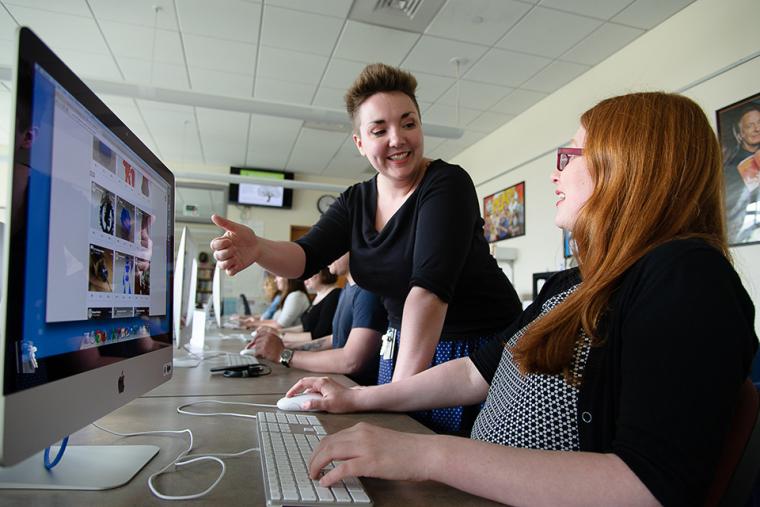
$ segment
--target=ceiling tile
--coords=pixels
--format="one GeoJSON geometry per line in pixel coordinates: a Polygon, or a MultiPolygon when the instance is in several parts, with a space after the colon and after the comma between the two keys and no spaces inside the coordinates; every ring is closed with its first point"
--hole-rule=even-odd
{"type": "Polygon", "coordinates": [[[255,86],[254,97],[261,100],[307,105],[311,103],[313,97],[317,86],[314,84],[294,83],[258,77],[255,82],[255,86]]]}
{"type": "Polygon", "coordinates": [[[364,173],[371,167],[366,158],[360,155],[355,148],[352,153],[339,150],[332,159],[322,173],[322,175],[331,176],[352,177],[364,180],[368,178],[364,173]]]}
{"type": "Polygon", "coordinates": [[[122,57],[118,59],[119,65],[123,72],[127,81],[152,85],[158,87],[185,89],[189,88],[188,78],[186,68],[182,66],[165,63],[158,64],[143,60],[131,58],[122,57]]]}
{"type": "Polygon", "coordinates": [[[422,108],[422,102],[434,102],[440,98],[442,94],[448,90],[454,84],[456,80],[452,78],[412,71],[418,83],[418,87],[416,93],[418,101],[422,108]]]}
{"type": "Polygon", "coordinates": [[[102,21],[100,25],[111,49],[116,57],[126,57],[178,65],[184,65],[182,46],[178,32],[160,29],[155,30],[151,28],[109,21],[102,21]]]}
{"type": "Polygon", "coordinates": [[[344,89],[333,88],[325,86],[321,86],[318,90],[312,104],[316,106],[333,109],[345,110],[344,94],[346,90],[344,89]]]}
{"type": "Polygon", "coordinates": [[[94,14],[98,20],[114,21],[153,28],[154,26],[161,29],[178,30],[177,18],[172,0],[131,0],[127,2],[108,0],[87,0],[91,7],[94,14]],[[160,7],[160,11],[156,13],[154,6],[160,7]]]}
{"type": "Polygon", "coordinates": [[[353,0],[321,0],[318,2],[299,0],[267,0],[265,4],[280,7],[281,7],[340,18],[345,18],[349,13],[353,0]]]}
{"type": "Polygon", "coordinates": [[[55,51],[64,48],[96,53],[109,54],[107,47],[94,20],[90,17],[83,17],[15,6],[8,6],[9,11],[20,24],[29,27],[48,45],[55,51]]]}
{"type": "Polygon", "coordinates": [[[583,73],[590,68],[589,66],[560,61],[555,61],[525,83],[523,87],[543,92],[551,93],[568,83],[583,73]]]}
{"type": "Polygon", "coordinates": [[[346,139],[347,134],[306,128],[302,128],[288,162],[287,169],[291,171],[315,174],[321,174],[346,139]]]}
{"type": "Polygon", "coordinates": [[[90,13],[84,0],[61,0],[53,2],[49,0],[4,0],[4,4],[11,10],[16,6],[25,7],[78,16],[90,17],[90,13]]]}
{"type": "Polygon", "coordinates": [[[556,58],[585,37],[601,24],[601,21],[585,17],[544,8],[538,6],[526,16],[497,43],[497,47],[533,54],[556,58]]]}
{"type": "Polygon", "coordinates": [[[484,110],[488,109],[513,90],[512,88],[488,84],[465,80],[459,80],[437,101],[441,103],[451,105],[458,105],[475,109],[484,110]]]}
{"type": "Polygon", "coordinates": [[[347,90],[365,67],[367,63],[332,58],[329,62],[328,66],[322,81],[322,85],[347,90]]]}
{"type": "Polygon", "coordinates": [[[251,124],[248,142],[248,151],[245,164],[249,167],[255,167],[280,170],[284,170],[294,142],[298,136],[303,121],[259,115],[251,115],[251,124]]]}
{"type": "MultiPolygon", "coordinates": [[[[14,66],[17,58],[16,51],[16,44],[14,41],[6,40],[0,40],[0,65],[9,66],[7,67],[14,66]]],[[[10,81],[10,71],[8,74],[8,78],[10,81]]]]}
{"type": "Polygon", "coordinates": [[[320,82],[328,60],[326,57],[283,49],[261,46],[259,52],[257,76],[285,81],[315,85],[320,82]]]}
{"type": "Polygon", "coordinates": [[[596,0],[574,0],[570,2],[566,0],[542,0],[540,4],[544,7],[549,7],[586,16],[603,19],[608,19],[618,13],[632,2],[630,0],[606,0],[602,1],[596,0]]]}
{"type": "Polygon", "coordinates": [[[472,80],[498,84],[514,87],[518,86],[550,63],[550,59],[542,57],[493,48],[463,77],[472,80]]]}
{"type": "Polygon", "coordinates": [[[423,120],[423,130],[425,123],[453,126],[462,126],[467,124],[480,115],[481,111],[463,107],[460,107],[458,112],[456,107],[440,103],[436,103],[426,110],[423,120]]]}
{"type": "Polygon", "coordinates": [[[246,141],[248,134],[249,114],[230,111],[225,111],[196,107],[196,113],[206,162],[210,164],[219,164],[225,166],[238,166],[245,161],[246,153],[246,141]]]}
{"type": "Polygon", "coordinates": [[[424,149],[425,153],[431,152],[434,150],[444,142],[446,141],[446,139],[437,137],[429,136],[424,136],[424,149]]]}
{"type": "Polygon", "coordinates": [[[611,21],[636,27],[646,29],[650,29],[662,22],[685,7],[693,2],[693,0],[637,0],[619,14],[612,18],[611,21]]]}
{"type": "Polygon", "coordinates": [[[339,39],[333,56],[335,57],[369,63],[380,62],[392,65],[397,65],[404,59],[420,36],[412,33],[348,20],[339,39]]]}
{"type": "Polygon", "coordinates": [[[262,25],[262,35],[261,40],[263,45],[328,56],[332,54],[334,47],[343,25],[343,20],[336,18],[269,6],[265,3],[262,25]]]}
{"type": "Polygon", "coordinates": [[[503,0],[496,2],[489,0],[449,0],[438,13],[425,32],[426,34],[480,44],[492,45],[500,38],[526,13],[531,9],[531,5],[513,0],[503,0]]]}
{"type": "Polygon", "coordinates": [[[463,60],[459,70],[461,76],[470,68],[470,66],[485,53],[488,48],[484,46],[449,40],[431,36],[423,35],[409,55],[403,62],[403,67],[422,72],[452,77],[457,77],[457,68],[450,60],[455,57],[463,60]]]}
{"type": "Polygon", "coordinates": [[[257,45],[227,40],[223,40],[195,35],[187,34],[183,36],[186,52],[187,64],[191,66],[253,76],[256,57],[257,45]],[[225,55],[221,59],[220,55],[225,55]]]}
{"type": "Polygon", "coordinates": [[[137,100],[143,119],[165,162],[169,160],[181,163],[179,169],[183,169],[182,164],[189,161],[203,161],[200,141],[194,113],[193,107],[161,103],[143,100],[137,100]]]}
{"type": "Polygon", "coordinates": [[[231,73],[214,70],[205,69],[191,66],[189,69],[192,88],[195,91],[219,95],[239,97],[252,97],[253,83],[253,77],[235,73],[231,73]]]}
{"type": "Polygon", "coordinates": [[[430,157],[435,159],[450,160],[455,157],[465,149],[460,146],[456,145],[451,142],[453,141],[446,141],[430,153],[430,157]]]}
{"type": "Polygon", "coordinates": [[[15,31],[18,25],[8,13],[5,9],[0,9],[0,40],[11,41],[15,40],[16,36],[15,31]]]}
{"type": "Polygon", "coordinates": [[[612,23],[606,23],[577,45],[561,56],[562,60],[574,62],[589,65],[595,65],[624,47],[639,36],[644,33],[644,30],[629,27],[612,23]]]}
{"type": "Polygon", "coordinates": [[[238,0],[215,0],[211,2],[207,0],[177,0],[177,7],[180,27],[183,32],[223,39],[258,44],[261,7],[261,4],[238,0]]]}
{"type": "Polygon", "coordinates": [[[547,93],[520,89],[516,89],[494,106],[491,109],[492,111],[511,115],[518,115],[532,106],[547,96],[547,93]]]}
{"type": "Polygon", "coordinates": [[[94,79],[119,81],[123,80],[122,74],[113,59],[110,55],[79,51],[61,48],[57,52],[58,56],[79,76],[85,78],[89,77],[94,79]]]}
{"type": "Polygon", "coordinates": [[[490,133],[499,128],[515,117],[516,116],[488,111],[486,111],[467,125],[467,128],[477,132],[490,133]]]}

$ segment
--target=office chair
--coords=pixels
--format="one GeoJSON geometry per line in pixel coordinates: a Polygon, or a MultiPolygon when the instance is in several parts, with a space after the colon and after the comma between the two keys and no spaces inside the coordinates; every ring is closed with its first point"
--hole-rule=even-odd
{"type": "Polygon", "coordinates": [[[747,379],[741,386],[737,408],[729,428],[721,455],[717,464],[715,476],[706,496],[705,507],[746,506],[757,483],[760,468],[760,418],[758,414],[760,407],[760,393],[751,380],[747,379]]]}
{"type": "Polygon", "coordinates": [[[240,297],[242,301],[244,313],[244,315],[248,316],[252,315],[249,303],[245,295],[246,294],[240,294],[240,297]]]}

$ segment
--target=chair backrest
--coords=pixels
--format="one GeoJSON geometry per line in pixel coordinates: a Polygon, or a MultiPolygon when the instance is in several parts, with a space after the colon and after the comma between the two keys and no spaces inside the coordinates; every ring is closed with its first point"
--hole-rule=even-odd
{"type": "Polygon", "coordinates": [[[744,506],[749,498],[760,469],[760,420],[758,416],[760,408],[760,393],[749,378],[741,386],[737,407],[729,428],[713,481],[708,491],[705,503],[705,507],[744,506]]]}
{"type": "Polygon", "coordinates": [[[246,295],[241,293],[240,296],[243,305],[244,315],[248,316],[252,315],[249,303],[246,296],[244,296],[246,295]]]}

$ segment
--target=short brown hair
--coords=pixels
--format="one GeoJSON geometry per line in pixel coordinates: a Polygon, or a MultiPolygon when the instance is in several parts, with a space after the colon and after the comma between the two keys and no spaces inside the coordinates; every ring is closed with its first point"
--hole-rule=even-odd
{"type": "Polygon", "coordinates": [[[411,73],[382,63],[374,63],[365,67],[345,94],[344,98],[348,114],[356,129],[356,112],[363,102],[376,93],[385,92],[400,92],[406,95],[412,100],[419,116],[420,110],[415,94],[417,86],[417,80],[411,73]]]}

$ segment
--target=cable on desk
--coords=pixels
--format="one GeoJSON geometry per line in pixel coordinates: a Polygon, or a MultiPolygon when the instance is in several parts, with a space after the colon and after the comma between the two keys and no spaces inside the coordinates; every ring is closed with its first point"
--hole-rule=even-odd
{"type": "Polygon", "coordinates": [[[125,437],[168,434],[188,434],[190,442],[188,448],[178,454],[176,458],[160,470],[150,475],[148,479],[148,486],[153,495],[161,499],[171,501],[184,500],[188,500],[200,498],[208,494],[218,485],[225,473],[226,469],[225,463],[218,457],[237,457],[255,451],[259,451],[259,448],[251,448],[235,453],[219,453],[200,455],[189,454],[193,448],[194,440],[191,429],[177,430],[160,430],[143,432],[125,433],[117,432],[103,427],[95,423],[92,424],[97,428],[114,435],[125,437]],[[156,488],[154,484],[154,479],[168,471],[176,471],[176,468],[200,461],[213,461],[217,463],[222,467],[219,475],[208,488],[197,494],[175,496],[162,494],[156,488]],[[192,458],[188,459],[183,460],[183,458],[192,458]]]}
{"type": "Polygon", "coordinates": [[[50,470],[58,464],[62,457],[65,451],[68,442],[69,436],[66,436],[62,441],[61,445],[52,463],[49,461],[50,448],[49,446],[45,448],[44,452],[43,459],[44,466],[46,470],[50,470]]]}
{"type": "Polygon", "coordinates": [[[204,404],[238,405],[271,408],[277,408],[277,405],[240,402],[234,402],[214,400],[202,400],[188,403],[181,405],[177,408],[177,412],[184,415],[201,416],[227,416],[256,419],[255,415],[242,414],[230,412],[219,412],[207,413],[191,412],[183,409],[187,407],[204,404]]]}

